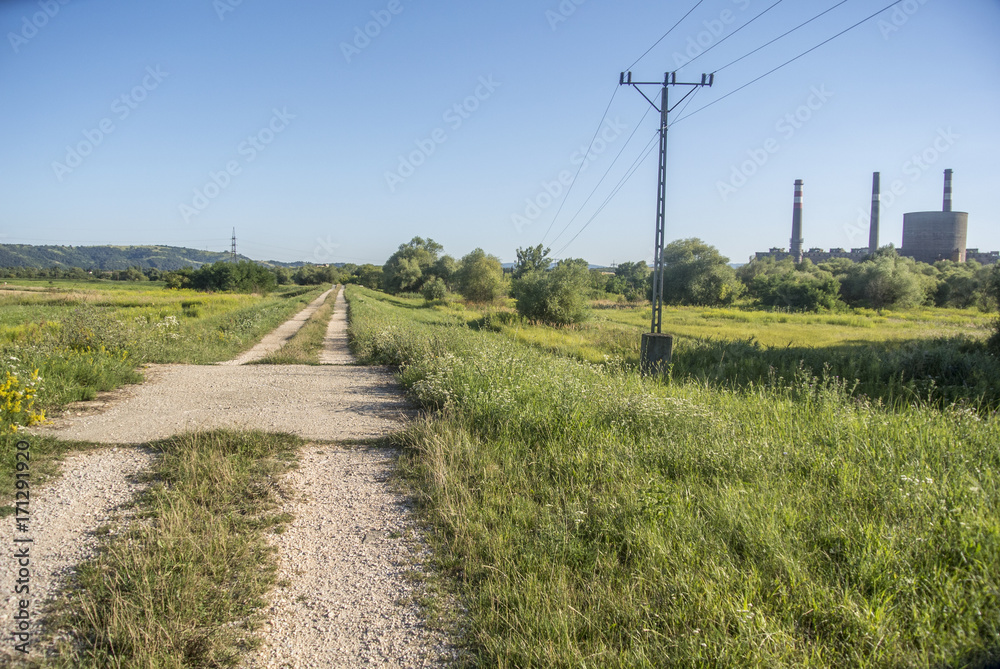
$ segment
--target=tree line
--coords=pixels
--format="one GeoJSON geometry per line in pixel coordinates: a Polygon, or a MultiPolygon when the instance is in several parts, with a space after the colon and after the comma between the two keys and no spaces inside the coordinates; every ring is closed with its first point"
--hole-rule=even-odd
{"type": "MultiPolygon", "coordinates": [[[[845,308],[900,309],[924,305],[942,307],[996,309],[1000,266],[940,261],[930,266],[899,255],[892,246],[881,249],[861,262],[839,257],[819,264],[764,258],[736,268],[714,247],[694,238],[674,241],[664,249],[664,303],[672,305],[711,306],[736,305],[802,311],[836,310],[845,308]]],[[[610,298],[635,303],[651,298],[652,271],[645,261],[623,263],[610,270],[590,269],[585,259],[552,260],[543,245],[518,249],[515,267],[506,275],[499,259],[478,249],[458,260],[444,254],[441,244],[417,236],[397,250],[383,266],[379,288],[390,293],[422,293],[427,300],[440,300],[453,291],[473,302],[490,302],[509,295],[515,298],[523,315],[556,323],[577,322],[590,299],[610,298]]]]}
{"type": "MultiPolygon", "coordinates": [[[[455,292],[471,302],[488,303],[513,296],[519,313],[526,318],[558,324],[576,323],[585,319],[592,299],[637,304],[652,298],[652,271],[645,261],[627,262],[610,269],[591,269],[584,259],[553,260],[543,245],[517,249],[515,266],[505,269],[498,258],[478,248],[458,259],[444,253],[444,247],[430,238],[415,237],[400,246],[381,267],[372,264],[314,265],[269,268],[250,261],[222,262],[173,271],[135,267],[115,271],[52,267],[46,270],[27,267],[0,268],[0,277],[24,278],[103,279],[130,281],[163,281],[168,289],[189,288],[200,290],[267,293],[282,285],[357,284],[394,294],[419,293],[429,302],[442,301],[455,292]]],[[[716,248],[696,238],[673,241],[664,248],[664,302],[669,305],[732,306],[807,311],[837,310],[846,308],[901,309],[919,306],[996,309],[1000,300],[1000,266],[940,261],[932,265],[901,256],[891,246],[883,248],[859,263],[840,257],[819,263],[763,258],[734,269],[716,248]]]]}

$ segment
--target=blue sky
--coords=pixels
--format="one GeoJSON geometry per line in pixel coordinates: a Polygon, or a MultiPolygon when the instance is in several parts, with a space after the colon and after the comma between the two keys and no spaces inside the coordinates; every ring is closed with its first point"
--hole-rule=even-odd
{"type": "MultiPolygon", "coordinates": [[[[582,257],[599,264],[651,258],[656,194],[656,155],[649,155],[595,219],[584,226],[654,136],[658,123],[635,90],[617,87],[618,77],[696,3],[581,0],[448,2],[381,0],[347,3],[250,0],[180,0],[128,3],[99,0],[0,0],[0,129],[0,242],[45,244],[169,244],[226,251],[235,226],[241,253],[260,259],[379,263],[413,236],[433,237],[457,258],[478,246],[510,262],[517,248],[544,242],[562,257],[582,257]]],[[[908,0],[717,104],[698,110],[887,5],[889,0],[848,0],[814,22],[716,74],[714,85],[674,112],[669,143],[667,238],[700,237],[740,263],[757,250],[789,245],[793,180],[805,180],[804,238],[807,247],[865,247],[872,171],[881,171],[883,188],[882,242],[900,244],[903,212],[940,209],[944,168],[955,170],[955,209],[970,212],[969,247],[1000,250],[999,149],[1000,145],[1000,1],[908,0]]],[[[835,4],[834,0],[756,0],[703,0],[677,28],[631,68],[636,79],[660,80],[664,72],[678,70],[678,81],[698,80],[835,4]],[[692,64],[684,60],[712,46],[692,64]]]]}

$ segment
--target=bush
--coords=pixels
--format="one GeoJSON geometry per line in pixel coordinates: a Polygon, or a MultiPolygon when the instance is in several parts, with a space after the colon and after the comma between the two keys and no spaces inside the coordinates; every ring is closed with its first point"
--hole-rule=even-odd
{"type": "Polygon", "coordinates": [[[737,279],[735,271],[729,264],[729,259],[719,253],[717,249],[695,238],[670,242],[663,251],[664,269],[664,303],[685,305],[710,306],[731,304],[745,292],[743,284],[737,279]]]}
{"type": "Polygon", "coordinates": [[[222,291],[266,294],[274,290],[277,284],[275,274],[265,267],[249,261],[242,261],[238,263],[220,262],[205,265],[190,274],[190,286],[195,289],[205,291],[222,291]]]}
{"type": "MultiPolygon", "coordinates": [[[[986,281],[986,293],[992,300],[993,304],[997,305],[998,311],[1000,311],[1000,265],[994,265],[986,281]]],[[[999,356],[1000,354],[1000,316],[999,314],[994,326],[995,332],[990,338],[988,344],[990,349],[999,356]]]]}
{"type": "Polygon", "coordinates": [[[28,426],[45,421],[44,411],[36,410],[35,404],[37,391],[40,384],[39,375],[37,369],[29,373],[23,369],[19,374],[7,368],[4,378],[0,378],[0,431],[6,431],[16,432],[20,425],[28,426]]]}
{"type": "Polygon", "coordinates": [[[898,256],[893,249],[882,251],[872,260],[856,264],[845,277],[842,284],[842,294],[846,302],[852,306],[866,306],[877,310],[890,309],[902,309],[920,305],[924,302],[925,296],[923,277],[915,268],[915,261],[898,256]]]}
{"type": "Polygon", "coordinates": [[[816,311],[822,309],[833,309],[840,303],[839,298],[840,283],[830,274],[824,272],[816,275],[798,271],[794,271],[784,274],[758,275],[751,284],[751,294],[758,298],[762,305],[797,310],[816,311]]]}
{"type": "Polygon", "coordinates": [[[513,282],[513,294],[517,301],[517,312],[529,319],[555,324],[570,324],[585,321],[589,312],[586,296],[589,286],[589,273],[585,261],[563,260],[554,269],[547,271],[530,271],[513,282]]]}
{"type": "Polygon", "coordinates": [[[499,258],[486,254],[482,249],[478,248],[461,259],[459,268],[455,273],[455,282],[459,293],[472,302],[483,303],[492,302],[504,294],[503,269],[499,258]]]}
{"type": "Polygon", "coordinates": [[[615,269],[615,274],[606,282],[606,292],[622,295],[629,301],[637,301],[643,299],[649,291],[650,285],[650,270],[644,260],[636,262],[626,262],[618,265],[615,269]]]}
{"type": "Polygon", "coordinates": [[[421,294],[428,303],[445,299],[447,295],[447,287],[443,279],[436,276],[433,280],[425,283],[421,290],[421,294]]]}

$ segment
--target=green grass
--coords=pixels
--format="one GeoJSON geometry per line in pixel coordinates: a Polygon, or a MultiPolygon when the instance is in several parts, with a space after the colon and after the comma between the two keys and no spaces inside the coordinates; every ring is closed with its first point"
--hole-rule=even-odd
{"type": "MultiPolygon", "coordinates": [[[[960,401],[989,413],[1000,407],[1000,359],[983,345],[993,326],[993,317],[976,311],[923,308],[905,312],[884,312],[881,316],[867,309],[835,314],[804,314],[681,307],[664,309],[664,331],[676,334],[670,379],[680,382],[690,381],[731,388],[784,385],[808,376],[846,380],[855,396],[864,396],[887,404],[908,403],[918,397],[943,406],[960,401]]],[[[503,333],[511,339],[551,353],[593,363],[624,364],[638,368],[641,334],[649,330],[649,307],[598,311],[590,323],[557,329],[526,322],[505,308],[482,315],[468,311],[466,320],[470,325],[503,333]]]]}
{"type": "Polygon", "coordinates": [[[242,653],[256,645],[255,631],[260,624],[267,593],[275,582],[276,558],[265,536],[280,529],[288,517],[275,512],[279,499],[276,478],[290,466],[301,440],[289,435],[221,431],[183,435],[148,445],[161,454],[148,491],[138,501],[137,519],[126,533],[104,544],[96,557],[78,567],[72,596],[49,619],[50,631],[60,638],[58,657],[40,663],[45,667],[235,667],[242,653]]]}
{"type": "Polygon", "coordinates": [[[802,373],[779,383],[736,387],[679,378],[668,384],[639,376],[625,360],[597,365],[550,353],[489,328],[490,316],[478,323],[451,309],[419,309],[415,303],[350,287],[352,346],[363,361],[401,365],[400,378],[410,394],[433,414],[406,433],[404,466],[430,524],[438,569],[463,600],[469,618],[458,625],[481,666],[974,667],[1000,659],[1000,440],[998,418],[959,405],[940,409],[912,397],[889,408],[854,395],[847,381],[802,373]]]}
{"type": "Polygon", "coordinates": [[[302,327],[283,347],[260,360],[257,364],[294,364],[319,365],[319,355],[325,339],[327,327],[334,310],[337,288],[336,286],[321,306],[313,314],[302,327]]]}
{"type": "Polygon", "coordinates": [[[147,363],[177,363],[208,364],[233,358],[304,307],[321,292],[322,288],[285,287],[269,296],[200,293],[192,290],[169,291],[149,283],[55,281],[50,282],[10,282],[0,293],[0,372],[8,370],[24,380],[37,368],[42,379],[37,397],[39,407],[51,411],[73,401],[92,399],[97,393],[142,380],[140,365],[147,363]]]}

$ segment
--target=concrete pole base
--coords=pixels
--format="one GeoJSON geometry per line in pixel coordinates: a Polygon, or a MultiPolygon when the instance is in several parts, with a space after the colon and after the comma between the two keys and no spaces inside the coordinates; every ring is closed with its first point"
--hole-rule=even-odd
{"type": "Polygon", "coordinates": [[[640,366],[642,373],[648,375],[666,372],[672,358],[673,336],[669,334],[653,333],[643,333],[641,342],[640,366]]]}

